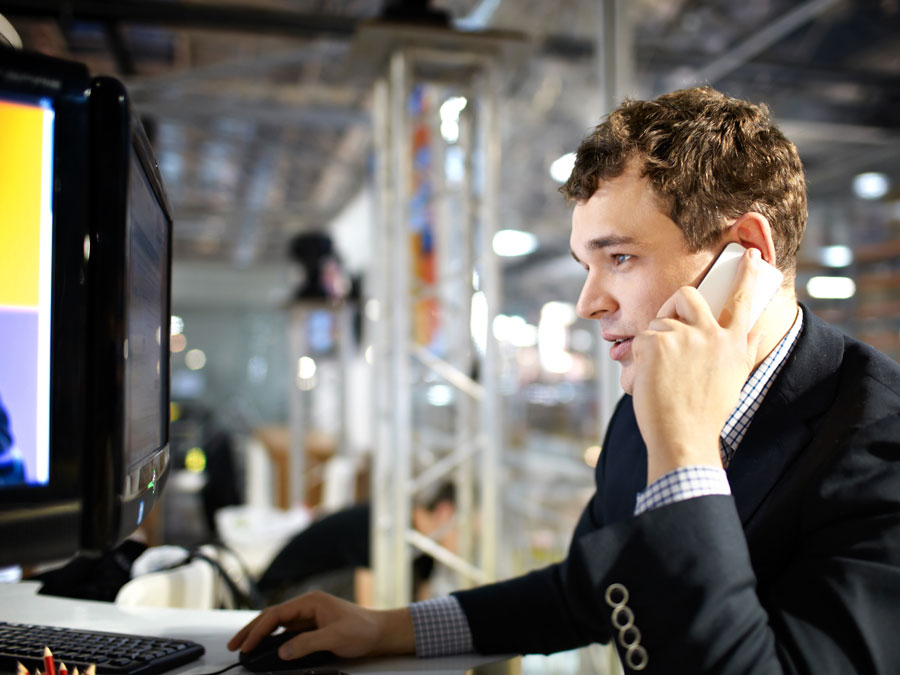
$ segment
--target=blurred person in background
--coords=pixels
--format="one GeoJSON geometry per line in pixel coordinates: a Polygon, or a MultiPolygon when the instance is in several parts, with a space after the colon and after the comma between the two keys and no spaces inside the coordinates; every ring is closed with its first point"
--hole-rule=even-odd
{"type": "Polygon", "coordinates": [[[19,451],[15,448],[9,416],[1,398],[0,401],[0,487],[22,484],[26,482],[24,463],[19,451]]]}
{"type": "MultiPolygon", "coordinates": [[[[365,502],[322,517],[294,536],[274,558],[257,583],[258,590],[270,602],[278,602],[305,590],[326,590],[339,597],[353,600],[363,606],[372,606],[370,561],[371,543],[371,503],[365,502]]],[[[453,483],[444,483],[422,494],[412,508],[412,525],[418,531],[433,538],[451,551],[455,551],[455,489],[453,483]]],[[[430,597],[428,582],[434,570],[434,559],[421,553],[413,559],[413,597],[419,600],[430,597]]]]}

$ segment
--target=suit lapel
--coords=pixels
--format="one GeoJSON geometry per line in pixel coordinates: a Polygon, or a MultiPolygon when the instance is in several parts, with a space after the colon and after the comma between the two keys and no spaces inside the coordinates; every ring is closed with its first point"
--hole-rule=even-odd
{"type": "Polygon", "coordinates": [[[840,334],[812,314],[802,306],[804,326],[795,348],[754,417],[748,432],[728,468],[728,477],[742,523],[746,528],[758,508],[789,466],[806,448],[818,423],[836,395],[839,368],[843,351],[843,341],[840,334]]]}
{"type": "Polygon", "coordinates": [[[606,525],[628,519],[633,515],[637,493],[646,488],[647,462],[646,448],[641,437],[634,414],[632,397],[626,394],[620,400],[615,413],[610,423],[604,443],[604,449],[596,469],[596,482],[598,494],[601,498],[598,504],[600,510],[595,514],[596,522],[606,525]]]}

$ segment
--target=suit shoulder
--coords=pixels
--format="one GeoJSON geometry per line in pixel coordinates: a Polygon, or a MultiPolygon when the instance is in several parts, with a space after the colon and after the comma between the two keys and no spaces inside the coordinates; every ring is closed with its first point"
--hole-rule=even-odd
{"type": "Polygon", "coordinates": [[[844,359],[842,365],[843,380],[859,380],[861,385],[869,395],[881,400],[883,404],[893,405],[900,414],[900,364],[871,346],[857,339],[844,335],[844,359]]]}

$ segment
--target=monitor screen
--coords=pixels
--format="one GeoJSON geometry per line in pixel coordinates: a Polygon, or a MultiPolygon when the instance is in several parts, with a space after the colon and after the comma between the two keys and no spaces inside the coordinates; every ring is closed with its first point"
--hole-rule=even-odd
{"type": "Polygon", "coordinates": [[[54,114],[53,100],[45,97],[15,96],[0,91],[0,148],[4,149],[0,169],[0,210],[6,222],[0,230],[0,346],[4,367],[0,369],[0,489],[26,485],[46,486],[50,475],[50,350],[53,217],[52,213],[54,114]]]}
{"type": "MultiPolygon", "coordinates": [[[[127,326],[125,372],[125,431],[124,442],[126,485],[131,494],[125,498],[136,498],[140,490],[150,489],[151,494],[156,494],[157,483],[162,477],[153,473],[153,462],[145,479],[147,460],[168,447],[169,363],[169,323],[168,290],[169,222],[137,153],[132,151],[129,161],[126,269],[127,297],[127,326]]],[[[139,504],[134,526],[140,524],[146,514],[139,504]]]]}
{"type": "Polygon", "coordinates": [[[156,162],[141,123],[132,110],[123,84],[111,78],[91,78],[84,65],[31,53],[0,50],[0,394],[0,566],[58,560],[80,552],[111,549],[144,522],[158,498],[169,469],[169,343],[172,222],[156,162]]]}

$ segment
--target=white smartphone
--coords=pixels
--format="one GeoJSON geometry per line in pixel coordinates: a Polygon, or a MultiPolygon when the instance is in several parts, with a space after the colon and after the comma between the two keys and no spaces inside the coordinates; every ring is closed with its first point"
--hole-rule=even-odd
{"type": "MultiPolygon", "coordinates": [[[[713,314],[717,319],[732,291],[740,260],[746,249],[738,243],[730,243],[724,249],[697,288],[710,306],[713,314]]],[[[783,275],[777,268],[763,261],[757,280],[752,303],[749,327],[753,326],[782,283],[783,275]]]]}

